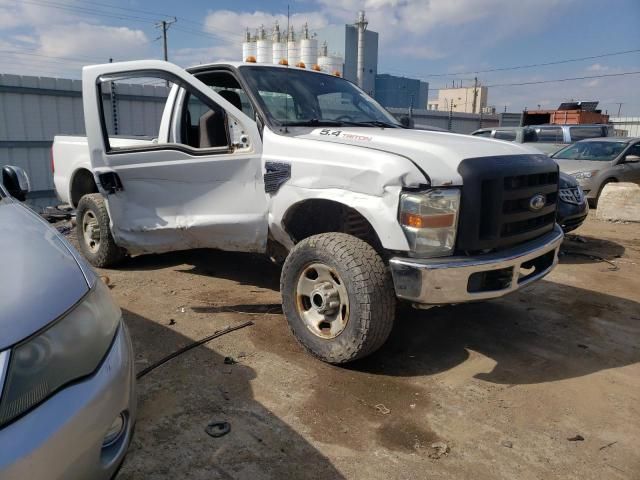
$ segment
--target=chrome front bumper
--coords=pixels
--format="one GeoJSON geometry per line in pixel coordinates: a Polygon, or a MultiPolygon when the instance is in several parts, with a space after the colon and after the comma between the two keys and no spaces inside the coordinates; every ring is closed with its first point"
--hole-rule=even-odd
{"type": "Polygon", "coordinates": [[[563,231],[556,224],[553,231],[539,238],[503,251],[470,257],[464,256],[427,259],[420,259],[393,257],[390,262],[397,297],[418,304],[431,305],[460,303],[495,298],[508,294],[542,278],[554,268],[558,261],[558,251],[563,239],[563,231]]]}

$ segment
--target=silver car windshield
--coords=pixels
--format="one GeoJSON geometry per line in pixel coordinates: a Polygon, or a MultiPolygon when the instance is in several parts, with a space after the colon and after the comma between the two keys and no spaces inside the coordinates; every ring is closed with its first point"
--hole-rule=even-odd
{"type": "Polygon", "coordinates": [[[624,142],[598,141],[592,141],[588,142],[579,142],[567,147],[553,155],[554,159],[578,160],[601,161],[612,161],[625,149],[628,144],[624,142]]]}
{"type": "Polygon", "coordinates": [[[343,126],[348,125],[401,127],[398,121],[374,100],[350,82],[338,77],[300,69],[273,67],[258,67],[244,66],[239,69],[272,123],[282,126],[343,126]]]}

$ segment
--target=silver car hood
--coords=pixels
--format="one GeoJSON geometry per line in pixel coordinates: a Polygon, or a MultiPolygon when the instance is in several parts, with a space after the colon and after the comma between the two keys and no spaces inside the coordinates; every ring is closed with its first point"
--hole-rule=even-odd
{"type": "Polygon", "coordinates": [[[89,291],[89,281],[66,242],[59,233],[26,207],[9,198],[0,199],[0,351],[32,335],[63,314],[89,291]]]}
{"type": "Polygon", "coordinates": [[[553,158],[559,166],[561,171],[570,174],[578,172],[600,170],[605,168],[610,167],[610,162],[602,161],[574,160],[564,159],[557,159],[553,158]]]}

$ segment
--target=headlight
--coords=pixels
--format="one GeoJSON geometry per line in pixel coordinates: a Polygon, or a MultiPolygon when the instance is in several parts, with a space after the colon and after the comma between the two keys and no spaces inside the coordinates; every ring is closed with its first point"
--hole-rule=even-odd
{"type": "Polygon", "coordinates": [[[111,298],[108,289],[99,279],[92,290],[69,312],[37,335],[17,345],[11,350],[8,369],[0,403],[0,427],[26,412],[69,383],[91,374],[95,371],[104,357],[112,341],[118,327],[121,316],[120,310],[111,298]]]}
{"type": "Polygon", "coordinates": [[[460,200],[460,190],[455,188],[435,189],[414,193],[402,193],[400,200],[400,222],[407,238],[412,253],[417,256],[431,257],[451,255],[454,251],[460,200]]]}
{"type": "Polygon", "coordinates": [[[598,171],[597,170],[595,171],[588,171],[572,173],[571,175],[577,180],[586,179],[590,178],[595,175],[598,171]]]}

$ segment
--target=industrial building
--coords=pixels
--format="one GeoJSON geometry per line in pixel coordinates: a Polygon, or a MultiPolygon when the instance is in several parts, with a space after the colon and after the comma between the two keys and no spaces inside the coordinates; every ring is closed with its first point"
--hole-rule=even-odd
{"type": "Polygon", "coordinates": [[[423,109],[427,106],[429,83],[415,79],[404,77],[395,76],[388,74],[378,74],[375,79],[375,99],[382,105],[388,108],[418,108],[423,109]]]}
{"type": "Polygon", "coordinates": [[[282,32],[278,24],[274,25],[271,35],[262,27],[253,35],[247,30],[242,47],[242,61],[249,59],[258,63],[286,64],[318,69],[327,73],[338,74],[356,84],[386,107],[403,108],[426,108],[429,87],[427,82],[416,79],[385,74],[378,74],[378,33],[368,29],[365,14],[361,10],[355,24],[334,25],[310,32],[306,23],[299,32],[294,25],[286,32],[282,32]]]}
{"type": "Polygon", "coordinates": [[[438,92],[438,97],[437,101],[429,103],[428,110],[449,111],[463,113],[493,113],[488,111],[487,103],[488,97],[488,87],[479,85],[472,87],[456,87],[440,89],[438,92]]]}

